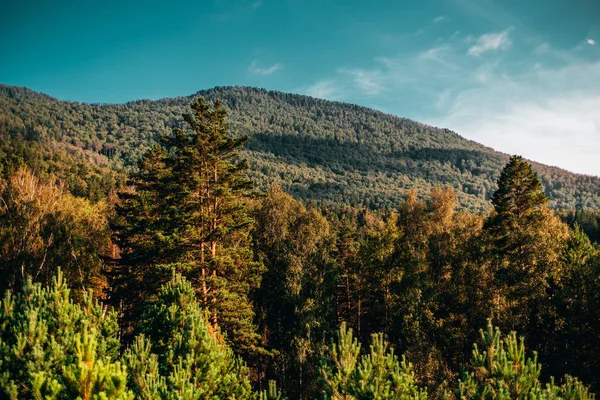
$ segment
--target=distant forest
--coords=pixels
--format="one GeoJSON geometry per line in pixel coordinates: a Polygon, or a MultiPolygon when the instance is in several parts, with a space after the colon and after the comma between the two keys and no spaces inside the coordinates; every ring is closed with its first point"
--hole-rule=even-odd
{"type": "Polygon", "coordinates": [[[0,274],[0,399],[347,399],[593,399],[600,388],[600,256],[597,203],[598,179],[531,163],[519,156],[507,157],[449,132],[350,105],[246,88],[218,88],[191,102],[191,98],[101,106],[61,102],[24,89],[2,87],[0,126],[0,274]],[[462,192],[476,183],[482,191],[462,192]]]}
{"type": "MultiPolygon", "coordinates": [[[[182,115],[195,97],[204,96],[209,102],[220,98],[228,112],[229,132],[236,137],[247,135],[252,138],[241,152],[250,164],[250,176],[259,189],[266,190],[270,185],[277,184],[296,198],[331,205],[343,204],[374,209],[397,207],[410,190],[415,190],[419,199],[424,200],[435,185],[451,187],[457,194],[460,208],[482,214],[489,210],[491,197],[501,170],[509,156],[468,140],[449,130],[437,128],[354,105],[247,87],[218,87],[192,96],[154,101],[142,100],[119,105],[87,104],[62,101],[22,88],[0,85],[0,132],[6,143],[10,137],[33,141],[52,149],[53,155],[39,156],[50,158],[61,152],[73,155],[77,163],[90,162],[96,172],[108,168],[120,172],[135,170],[137,161],[160,137],[183,125],[182,115]]],[[[540,174],[551,208],[573,210],[600,209],[600,178],[573,174],[560,169],[533,163],[535,170],[540,174]]],[[[100,173],[89,188],[82,182],[70,182],[85,192],[107,190],[113,180],[100,173]]],[[[11,145],[5,144],[0,151],[12,155],[11,145]]]]}

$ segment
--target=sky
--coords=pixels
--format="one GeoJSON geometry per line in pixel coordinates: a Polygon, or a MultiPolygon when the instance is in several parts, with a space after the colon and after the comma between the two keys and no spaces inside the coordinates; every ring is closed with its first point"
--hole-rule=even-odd
{"type": "Polygon", "coordinates": [[[585,174],[600,175],[600,0],[369,0],[222,0],[166,1],[143,0],[67,1],[0,0],[0,83],[27,87],[64,100],[98,103],[120,103],[143,98],[153,99],[190,95],[202,89],[225,85],[247,85],[358,104],[454,131],[497,150],[585,174]]]}

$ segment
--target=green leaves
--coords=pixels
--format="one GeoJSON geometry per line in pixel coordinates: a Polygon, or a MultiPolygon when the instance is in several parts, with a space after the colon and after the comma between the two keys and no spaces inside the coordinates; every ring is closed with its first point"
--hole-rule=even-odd
{"type": "Polygon", "coordinates": [[[175,129],[172,134],[161,137],[161,145],[151,148],[139,162],[139,171],[132,178],[133,189],[121,193],[121,203],[117,209],[119,216],[116,235],[122,248],[121,266],[125,273],[119,291],[122,300],[133,299],[125,307],[129,318],[134,321],[145,293],[140,291],[166,281],[161,266],[175,267],[187,276],[201,294],[199,300],[214,324],[218,324],[229,335],[227,339],[237,352],[246,355],[261,353],[260,338],[256,333],[253,322],[254,312],[249,296],[260,286],[262,264],[254,261],[250,245],[249,230],[253,221],[248,214],[246,204],[252,192],[252,185],[245,173],[248,164],[238,160],[238,151],[248,139],[231,137],[227,131],[226,112],[218,100],[213,106],[201,98],[191,104],[191,112],[183,115],[187,129],[175,129]]]}
{"type": "Polygon", "coordinates": [[[162,398],[168,399],[246,399],[252,395],[247,368],[241,359],[234,355],[232,351],[226,344],[218,328],[209,323],[207,313],[200,308],[191,284],[180,275],[175,274],[171,280],[161,288],[155,301],[151,303],[142,324],[143,335],[137,337],[133,345],[125,353],[124,358],[130,370],[129,381],[137,396],[146,399],[162,398]]]}

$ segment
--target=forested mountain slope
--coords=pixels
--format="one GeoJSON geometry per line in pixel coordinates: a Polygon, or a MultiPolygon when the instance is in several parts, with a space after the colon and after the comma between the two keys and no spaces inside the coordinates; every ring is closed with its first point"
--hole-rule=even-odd
{"type": "MultiPolygon", "coordinates": [[[[182,123],[181,115],[195,97],[203,96],[210,100],[221,99],[229,111],[230,131],[237,136],[247,134],[251,137],[244,154],[250,163],[254,181],[261,188],[277,183],[299,198],[373,207],[394,206],[413,188],[423,197],[436,184],[451,186],[457,191],[462,207],[475,211],[487,209],[501,169],[508,159],[506,155],[464,138],[449,130],[436,128],[355,105],[316,99],[305,96],[245,87],[219,87],[190,96],[156,101],[140,100],[118,105],[81,103],[63,101],[23,88],[0,85],[0,136],[5,139],[19,137],[75,155],[77,159],[118,169],[131,167],[159,135],[167,133],[182,123]]],[[[534,164],[554,208],[600,208],[600,178],[575,174],[557,168],[534,164]]]]}

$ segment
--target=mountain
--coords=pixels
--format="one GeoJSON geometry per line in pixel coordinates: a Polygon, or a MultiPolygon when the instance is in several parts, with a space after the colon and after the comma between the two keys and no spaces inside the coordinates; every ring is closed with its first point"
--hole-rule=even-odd
{"type": "MultiPolygon", "coordinates": [[[[437,128],[356,105],[317,99],[311,97],[247,87],[218,87],[185,97],[163,99],[155,101],[141,100],[120,104],[91,104],[63,101],[24,88],[0,85],[0,137],[9,140],[25,140],[70,156],[73,163],[90,162],[98,180],[106,169],[121,171],[135,166],[136,161],[154,142],[159,135],[166,134],[182,124],[181,114],[188,111],[188,105],[195,97],[202,96],[211,101],[221,99],[229,111],[230,130],[235,135],[247,135],[251,137],[243,155],[250,163],[252,177],[260,188],[273,184],[279,184],[298,198],[371,207],[396,206],[409,189],[415,189],[422,197],[436,184],[454,187],[464,209],[480,212],[489,208],[489,198],[496,188],[496,181],[502,168],[508,159],[507,155],[464,138],[450,130],[437,128]]],[[[534,163],[554,208],[568,209],[583,208],[600,209],[600,178],[572,173],[558,168],[534,163]]],[[[99,182],[99,188],[109,184],[99,182]]]]}

